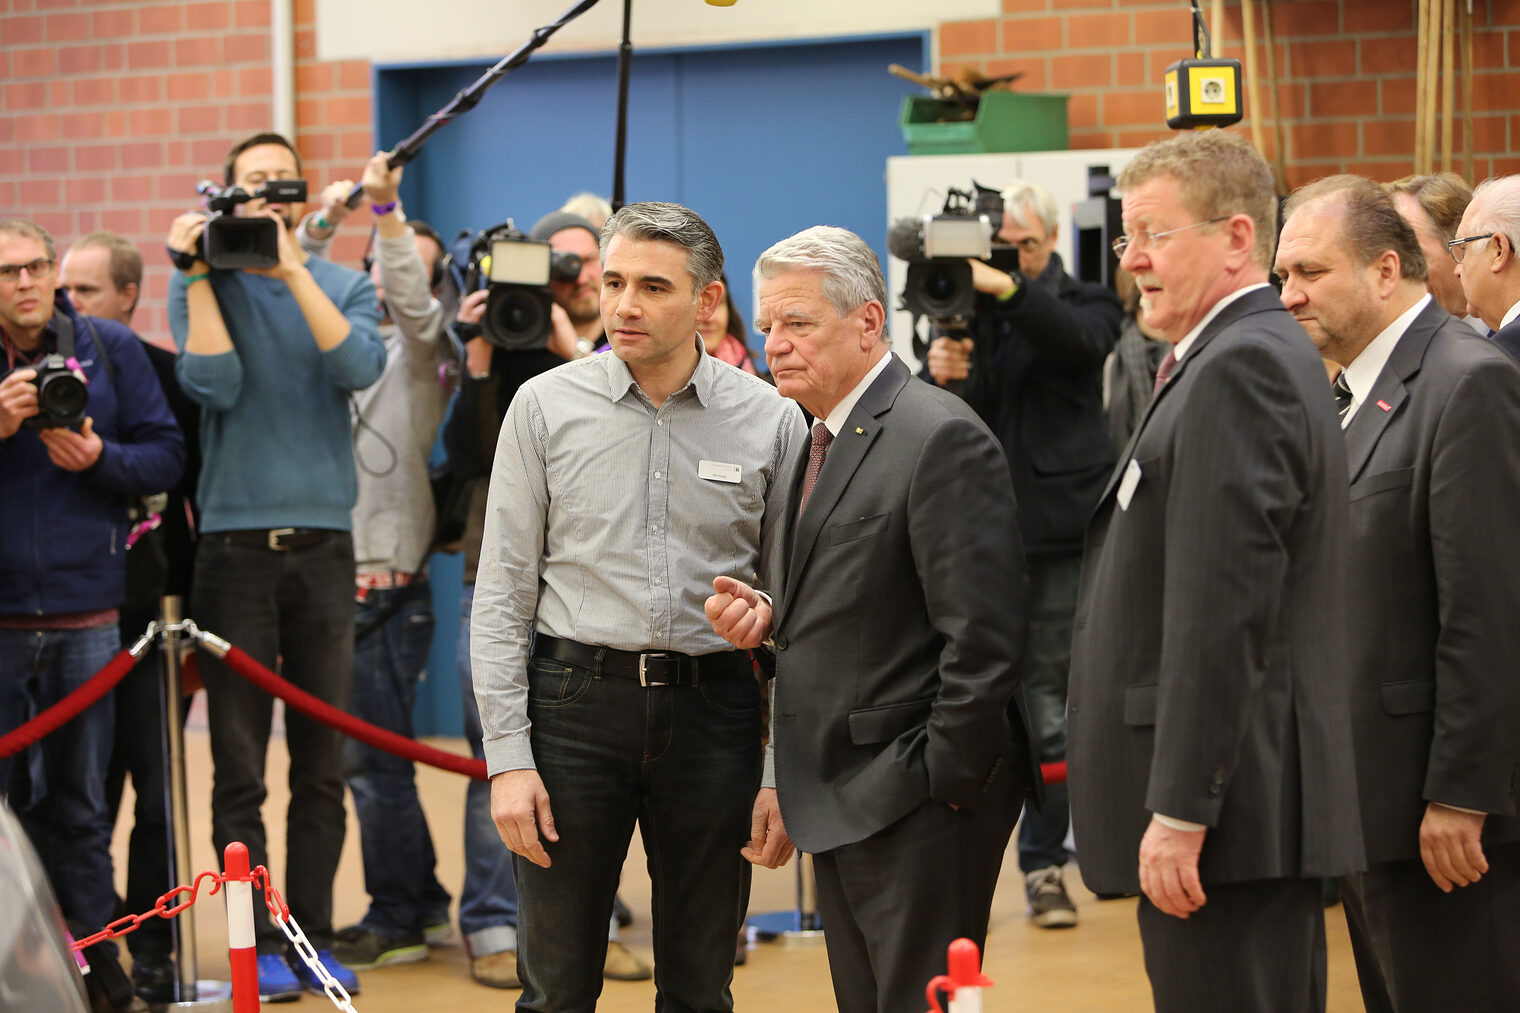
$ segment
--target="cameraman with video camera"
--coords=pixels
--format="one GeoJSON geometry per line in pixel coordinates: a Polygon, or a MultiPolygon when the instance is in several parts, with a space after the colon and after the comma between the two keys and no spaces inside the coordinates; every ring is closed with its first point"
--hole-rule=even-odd
{"type": "MultiPolygon", "coordinates": [[[[225,183],[238,189],[208,195],[208,205],[222,217],[191,213],[175,219],[167,243],[179,272],[171,279],[168,313],[181,354],[176,371],[185,392],[202,406],[202,469],[198,492],[203,521],[190,614],[200,623],[329,705],[346,707],[352,674],[355,564],[351,528],[356,486],[348,396],[378,380],[386,362],[374,287],[365,275],[303,254],[292,234],[305,196],[298,155],[287,138],[263,132],[234,145],[225,162],[225,183]]],[[[342,734],[293,711],[286,714],[291,776],[285,878],[290,908],[330,973],[352,993],[358,979],[332,957],[332,888],[345,830],[342,734]]],[[[209,656],[202,661],[214,765],[213,838],[219,853],[232,840],[246,843],[253,865],[269,864],[260,807],[274,700],[209,656]]],[[[320,982],[297,957],[286,963],[283,936],[262,905],[255,905],[260,991],[264,1001],[299,997],[302,985],[320,992],[320,982]]]]}
{"type": "MultiPolygon", "coordinates": [[[[0,382],[0,603],[0,733],[11,730],[83,685],[119,651],[118,611],[125,601],[129,498],[156,493],[177,483],[184,465],[185,445],[139,338],[120,322],[81,316],[60,289],[54,243],[48,232],[23,218],[0,219],[0,337],[5,349],[5,371],[0,382]]],[[[106,805],[106,780],[113,739],[113,698],[108,696],[22,753],[0,762],[0,797],[8,797],[41,857],[66,919],[91,933],[113,920],[115,905],[110,844],[114,814],[106,805]]]]}
{"type": "MultiPolygon", "coordinates": [[[[1102,406],[1102,367],[1118,336],[1123,314],[1117,296],[1107,287],[1070,278],[1057,251],[1058,219],[1054,198],[1039,186],[1017,180],[1002,192],[1003,214],[996,238],[1017,249],[1018,267],[1007,273],[979,260],[971,260],[975,302],[965,338],[939,336],[930,345],[927,367],[936,384],[962,381],[960,393],[999,438],[1010,466],[1030,581],[1031,628],[1023,682],[1041,763],[1064,760],[1067,680],[1085,524],[1116,461],[1102,406]]],[[[1026,806],[1018,837],[1020,866],[1025,875],[1030,918],[1041,928],[1074,927],[1078,916],[1062,881],[1069,816],[1065,783],[1050,785],[1046,804],[1038,811],[1026,806]]]]}

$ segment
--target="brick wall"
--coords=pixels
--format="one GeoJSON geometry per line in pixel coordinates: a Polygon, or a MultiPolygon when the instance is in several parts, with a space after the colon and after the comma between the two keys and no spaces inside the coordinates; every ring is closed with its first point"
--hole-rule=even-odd
{"type": "MultiPolygon", "coordinates": [[[[231,142],[272,122],[268,0],[135,2],[87,0],[9,0],[0,7],[0,214],[27,213],[49,228],[63,245],[93,228],[114,229],[140,242],[149,266],[137,327],[148,336],[167,337],[164,299],[169,271],[161,243],[173,216],[195,206],[194,183],[217,172],[231,142]]],[[[1160,76],[1164,67],[1190,49],[1190,21],[1183,0],[1004,0],[997,18],[942,24],[939,36],[942,71],[971,63],[989,72],[1026,71],[1019,88],[1070,92],[1071,143],[1078,147],[1133,146],[1163,135],[1160,76]]],[[[1288,180],[1296,184],[1326,172],[1348,170],[1390,179],[1411,169],[1414,127],[1414,0],[1272,0],[1288,180]]],[[[314,0],[295,0],[297,139],[313,189],[358,171],[372,150],[369,62],[316,60],[314,0]]],[[[1476,0],[1475,85],[1477,176],[1520,171],[1512,146],[1520,140],[1520,72],[1509,71],[1511,51],[1520,60],[1520,0],[1476,0]]],[[[1240,0],[1229,0],[1225,55],[1240,56],[1240,0]]],[[[334,255],[351,264],[360,255],[365,229],[346,228],[334,255]]],[[[1270,124],[1265,124],[1268,153],[1275,147],[1270,124]]]]}
{"type": "MultiPolygon", "coordinates": [[[[942,24],[939,39],[942,74],[970,65],[995,75],[1023,70],[1017,89],[1070,93],[1069,120],[1072,147],[1130,147],[1165,136],[1161,78],[1165,67],[1191,51],[1191,17],[1183,0],[1003,0],[1001,17],[942,24]]],[[[1288,183],[1297,185],[1327,173],[1349,171],[1388,180],[1412,171],[1414,142],[1416,3],[1412,0],[1270,0],[1288,183]]],[[[1520,171],[1514,148],[1520,137],[1520,74],[1510,70],[1511,57],[1520,61],[1520,0],[1476,0],[1474,7],[1474,171],[1477,178],[1520,171]]],[[[1265,152],[1272,158],[1277,146],[1268,111],[1266,48],[1261,20],[1264,2],[1256,0],[1257,65],[1265,152]]],[[[1228,0],[1224,46],[1215,45],[1215,54],[1243,59],[1241,0],[1228,0]]],[[[1454,168],[1461,172],[1460,72],[1457,78],[1454,168]]]]}
{"type": "MultiPolygon", "coordinates": [[[[270,127],[273,119],[268,0],[216,0],[194,3],[80,2],[76,0],[7,0],[0,13],[0,216],[24,213],[49,229],[62,249],[81,234],[103,227],[137,240],[147,263],[144,292],[134,323],[145,336],[168,340],[164,300],[170,271],[162,243],[174,215],[198,206],[194,185],[203,178],[219,179],[225,152],[239,138],[270,127]]],[[[306,157],[306,174],[315,189],[335,178],[357,173],[371,152],[370,65],[363,61],[331,63],[316,60],[313,0],[296,0],[297,145],[306,157]]],[[[364,230],[351,229],[334,253],[351,264],[359,259],[364,230]]]]}

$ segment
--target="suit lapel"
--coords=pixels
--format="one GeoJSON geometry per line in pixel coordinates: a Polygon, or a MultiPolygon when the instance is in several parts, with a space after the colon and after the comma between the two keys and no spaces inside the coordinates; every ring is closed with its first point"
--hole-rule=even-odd
{"type": "Polygon", "coordinates": [[[1344,434],[1346,441],[1349,479],[1354,482],[1359,476],[1383,432],[1409,396],[1405,382],[1418,372],[1431,339],[1448,315],[1433,299],[1415,319],[1399,339],[1363,403],[1359,406],[1344,434]]]}
{"type": "MultiPolygon", "coordinates": [[[[883,427],[878,416],[886,413],[911,377],[906,365],[894,357],[855,404],[840,433],[832,442],[805,509],[799,517],[789,509],[793,528],[783,596],[775,626],[780,626],[824,524],[883,427]]],[[[792,504],[800,498],[800,482],[793,489],[792,504]]]]}
{"type": "Polygon", "coordinates": [[[1270,289],[1260,289],[1243,295],[1220,311],[1198,336],[1183,359],[1175,365],[1167,383],[1152,397],[1122,454],[1098,503],[1102,504],[1116,489],[1133,456],[1137,444],[1148,423],[1162,399],[1178,386],[1181,378],[1190,363],[1194,362],[1218,333],[1249,313],[1282,308],[1280,301],[1270,289]]]}

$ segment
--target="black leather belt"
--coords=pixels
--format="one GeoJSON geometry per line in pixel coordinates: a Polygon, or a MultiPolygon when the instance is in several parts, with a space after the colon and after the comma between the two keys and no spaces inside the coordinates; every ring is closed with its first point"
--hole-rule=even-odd
{"type": "Polygon", "coordinates": [[[319,544],[337,532],[329,529],[291,528],[222,531],[213,533],[226,539],[233,544],[264,548],[274,551],[285,551],[307,548],[319,544]]]}
{"type": "Polygon", "coordinates": [[[554,659],[591,670],[594,675],[617,677],[639,682],[642,686],[697,686],[703,679],[730,678],[751,673],[751,659],[748,651],[727,651],[695,656],[672,652],[636,652],[589,645],[536,632],[532,652],[533,656],[554,659]]]}

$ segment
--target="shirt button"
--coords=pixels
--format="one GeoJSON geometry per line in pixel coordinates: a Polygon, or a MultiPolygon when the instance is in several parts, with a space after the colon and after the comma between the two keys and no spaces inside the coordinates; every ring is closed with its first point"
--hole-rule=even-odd
{"type": "Polygon", "coordinates": [[[661,472],[657,471],[654,474],[654,478],[658,480],[662,477],[661,472]]]}
{"type": "Polygon", "coordinates": [[[663,420],[658,420],[657,418],[657,426],[663,426],[663,420]]]}

